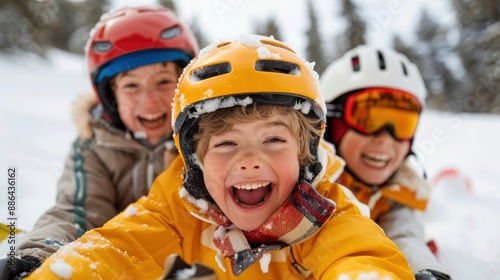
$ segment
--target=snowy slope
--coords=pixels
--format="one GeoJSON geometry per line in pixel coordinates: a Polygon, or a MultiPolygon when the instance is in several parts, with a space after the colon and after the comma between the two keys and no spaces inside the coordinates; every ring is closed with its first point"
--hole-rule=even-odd
{"type": "MultiPolygon", "coordinates": [[[[500,117],[483,115],[462,115],[434,112],[426,112],[423,116],[415,142],[416,152],[422,158],[431,182],[444,170],[451,169],[449,173],[444,173],[434,185],[434,191],[427,211],[421,214],[429,236],[436,240],[440,249],[440,260],[449,267],[456,279],[498,279],[500,272],[500,224],[495,216],[500,212],[500,174],[497,162],[500,157],[500,117]],[[459,176],[452,175],[454,169],[459,176]]],[[[42,212],[54,203],[56,182],[66,155],[76,134],[69,117],[71,104],[79,94],[90,90],[82,57],[51,50],[48,61],[28,55],[22,56],[0,57],[0,75],[2,79],[3,92],[0,104],[0,175],[2,191],[6,193],[7,168],[13,166],[18,169],[17,214],[19,227],[29,230],[42,212]]],[[[6,194],[0,194],[0,221],[7,222],[6,194]]],[[[5,256],[5,247],[0,245],[0,253],[5,256]]]]}

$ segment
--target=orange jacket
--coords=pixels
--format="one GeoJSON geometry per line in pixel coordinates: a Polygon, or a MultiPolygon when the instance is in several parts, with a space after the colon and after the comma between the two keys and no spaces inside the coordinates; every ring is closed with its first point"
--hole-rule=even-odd
{"type": "MultiPolygon", "coordinates": [[[[335,183],[331,183],[326,175],[317,184],[316,191],[335,202],[337,210],[315,235],[293,246],[270,253],[270,260],[268,264],[256,263],[247,269],[237,278],[232,274],[229,260],[221,257],[213,244],[213,233],[216,226],[209,221],[207,217],[189,202],[180,197],[179,192],[182,188],[183,172],[183,161],[178,157],[167,171],[161,174],[154,183],[148,196],[139,200],[102,227],[88,232],[78,240],[63,247],[44,262],[41,267],[32,273],[27,279],[58,279],[71,275],[65,279],[147,279],[158,279],[163,273],[165,259],[172,254],[177,254],[188,263],[202,263],[215,271],[219,280],[228,279],[356,279],[363,276],[370,276],[375,279],[415,279],[405,258],[394,243],[385,235],[379,226],[370,219],[360,214],[358,207],[350,200],[342,188],[335,183]]],[[[334,174],[338,165],[331,160],[336,156],[328,155],[330,163],[325,174],[334,174]]]]}
{"type": "Polygon", "coordinates": [[[381,215],[389,211],[394,202],[413,209],[424,211],[428,201],[429,189],[428,185],[423,179],[419,179],[417,175],[410,168],[406,161],[396,175],[389,183],[380,186],[372,187],[358,181],[348,172],[344,171],[336,181],[340,184],[350,189],[359,201],[369,206],[371,214],[371,218],[377,222],[381,215]]]}

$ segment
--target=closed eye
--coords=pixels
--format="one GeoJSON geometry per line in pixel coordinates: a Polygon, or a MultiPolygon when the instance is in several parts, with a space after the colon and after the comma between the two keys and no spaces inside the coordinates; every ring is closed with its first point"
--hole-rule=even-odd
{"type": "Polygon", "coordinates": [[[128,83],[122,86],[124,87],[122,88],[127,89],[135,89],[139,88],[139,85],[136,83],[128,83]]]}
{"type": "Polygon", "coordinates": [[[219,147],[223,147],[236,145],[236,143],[231,141],[221,141],[223,142],[219,142],[215,144],[214,145],[215,148],[219,147]]]}
{"type": "Polygon", "coordinates": [[[278,137],[270,137],[272,138],[267,138],[265,141],[265,143],[285,143],[287,142],[286,139],[285,139],[278,137]]]}
{"type": "Polygon", "coordinates": [[[175,83],[175,81],[168,79],[161,79],[163,80],[159,80],[157,83],[159,86],[173,84],[171,83],[175,83]]]}

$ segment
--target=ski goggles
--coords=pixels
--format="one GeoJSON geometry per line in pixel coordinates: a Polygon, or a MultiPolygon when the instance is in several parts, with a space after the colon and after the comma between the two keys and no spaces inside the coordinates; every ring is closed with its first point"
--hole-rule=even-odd
{"type": "Polygon", "coordinates": [[[396,140],[407,140],[413,138],[414,134],[416,130],[421,107],[420,103],[414,95],[403,91],[385,88],[369,88],[352,94],[348,96],[345,102],[343,116],[344,121],[352,128],[364,134],[368,135],[377,133],[386,128],[396,140]]]}

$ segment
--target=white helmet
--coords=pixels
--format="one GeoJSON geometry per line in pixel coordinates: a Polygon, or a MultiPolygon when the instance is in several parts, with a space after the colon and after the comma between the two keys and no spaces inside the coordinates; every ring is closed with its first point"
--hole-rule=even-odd
{"type": "Polygon", "coordinates": [[[413,94],[419,101],[422,107],[424,107],[427,92],[422,77],[416,65],[409,61],[407,57],[390,49],[385,49],[364,45],[360,45],[355,48],[350,50],[337,60],[330,64],[321,77],[320,82],[321,90],[326,102],[329,103],[338,97],[346,93],[356,90],[373,87],[383,87],[401,90],[413,94]]]}

